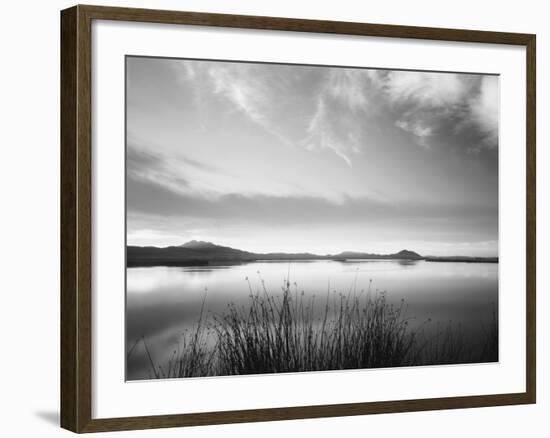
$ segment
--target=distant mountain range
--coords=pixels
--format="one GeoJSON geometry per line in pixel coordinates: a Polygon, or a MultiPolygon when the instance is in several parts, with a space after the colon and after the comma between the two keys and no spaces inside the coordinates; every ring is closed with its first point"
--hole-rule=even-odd
{"type": "Polygon", "coordinates": [[[340,261],[364,259],[379,260],[405,260],[450,261],[486,262],[498,262],[497,258],[478,258],[460,257],[448,258],[424,257],[413,251],[403,250],[393,254],[380,254],[346,251],[332,255],[320,255],[308,253],[254,253],[233,248],[214,244],[210,242],[193,240],[179,246],[159,247],[149,246],[145,247],[135,246],[127,246],[127,267],[148,266],[185,266],[247,262],[261,260],[333,260],[340,261]]]}

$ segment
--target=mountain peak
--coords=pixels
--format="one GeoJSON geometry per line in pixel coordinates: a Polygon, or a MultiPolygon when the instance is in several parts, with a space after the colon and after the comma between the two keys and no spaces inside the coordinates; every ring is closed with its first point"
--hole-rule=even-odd
{"type": "Polygon", "coordinates": [[[213,248],[217,246],[217,245],[207,241],[191,240],[179,246],[181,247],[194,249],[209,248],[213,248]]]}
{"type": "Polygon", "coordinates": [[[396,255],[404,258],[413,259],[420,259],[423,257],[416,253],[416,252],[405,249],[404,249],[395,254],[396,255]]]}

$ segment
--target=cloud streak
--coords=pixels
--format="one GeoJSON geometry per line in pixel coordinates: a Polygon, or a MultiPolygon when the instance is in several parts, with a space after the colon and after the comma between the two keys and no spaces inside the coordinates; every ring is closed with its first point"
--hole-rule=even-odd
{"type": "Polygon", "coordinates": [[[484,148],[494,149],[498,144],[498,76],[474,75],[451,73],[435,73],[400,71],[376,72],[376,86],[385,92],[388,103],[393,109],[397,117],[396,126],[416,137],[419,144],[426,147],[431,147],[430,136],[448,124],[449,119],[456,123],[454,130],[446,134],[451,136],[453,132],[458,134],[466,130],[479,132],[479,138],[475,148],[484,148]]]}
{"type": "MultiPolygon", "coordinates": [[[[273,74],[261,64],[233,63],[213,63],[207,61],[187,62],[183,68],[177,64],[175,68],[181,72],[184,79],[192,83],[200,82],[204,85],[196,91],[200,93],[210,92],[219,97],[231,105],[233,109],[241,114],[254,124],[258,126],[287,146],[291,144],[290,140],[277,121],[280,117],[281,109],[277,102],[285,91],[285,84],[288,75],[280,74],[273,74]]],[[[199,102],[202,96],[197,96],[199,102]]]]}
{"type": "Polygon", "coordinates": [[[480,89],[479,93],[470,99],[469,103],[472,119],[486,135],[484,144],[490,148],[496,148],[498,144],[499,103],[499,85],[498,80],[494,77],[485,76],[481,80],[480,89]]]}
{"type": "Polygon", "coordinates": [[[371,74],[369,70],[343,69],[332,68],[327,71],[324,81],[321,85],[315,109],[307,127],[307,134],[302,143],[309,150],[327,149],[332,151],[350,167],[352,167],[352,157],[362,153],[365,142],[365,119],[371,116],[375,109],[370,83],[371,74]]]}
{"type": "Polygon", "coordinates": [[[273,225],[331,223],[337,224],[376,221],[436,220],[451,220],[457,222],[481,219],[485,221],[496,221],[498,216],[497,205],[449,204],[404,201],[399,203],[387,203],[368,198],[348,198],[339,203],[316,197],[296,196],[281,197],[264,195],[248,196],[235,194],[207,197],[191,193],[177,192],[154,181],[130,177],[128,181],[127,200],[128,209],[133,213],[152,214],[159,216],[181,216],[198,218],[221,219],[240,222],[249,222],[273,225]]]}

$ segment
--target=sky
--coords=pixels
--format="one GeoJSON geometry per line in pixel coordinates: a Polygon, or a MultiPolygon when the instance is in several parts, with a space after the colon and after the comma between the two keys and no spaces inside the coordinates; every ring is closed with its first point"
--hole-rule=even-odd
{"type": "Polygon", "coordinates": [[[195,239],[255,252],[310,252],[327,255],[349,250],[392,254],[405,248],[426,255],[498,256],[498,123],[499,91],[498,76],[355,68],[132,57],[127,57],[126,80],[126,167],[127,245],[176,246],[195,239]]]}

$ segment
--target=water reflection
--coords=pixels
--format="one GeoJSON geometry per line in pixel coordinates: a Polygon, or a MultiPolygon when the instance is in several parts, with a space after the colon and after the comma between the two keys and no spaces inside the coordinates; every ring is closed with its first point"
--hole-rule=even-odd
{"type": "MultiPolygon", "coordinates": [[[[342,293],[386,291],[388,300],[397,304],[405,300],[412,325],[420,325],[430,318],[435,321],[459,321],[468,337],[475,338],[491,318],[498,301],[498,264],[482,263],[433,263],[422,261],[372,260],[345,261],[295,261],[291,262],[265,261],[225,266],[161,267],[133,268],[127,269],[127,352],[140,336],[145,336],[150,352],[160,363],[172,353],[183,331],[196,323],[202,302],[206,295],[206,315],[210,316],[224,312],[229,302],[246,305],[250,292],[260,291],[265,287],[271,295],[281,293],[283,283],[288,276],[295,292],[311,297],[321,304],[327,295],[342,293]]],[[[127,379],[145,378],[149,364],[145,351],[136,347],[127,361],[127,379]]]]}

